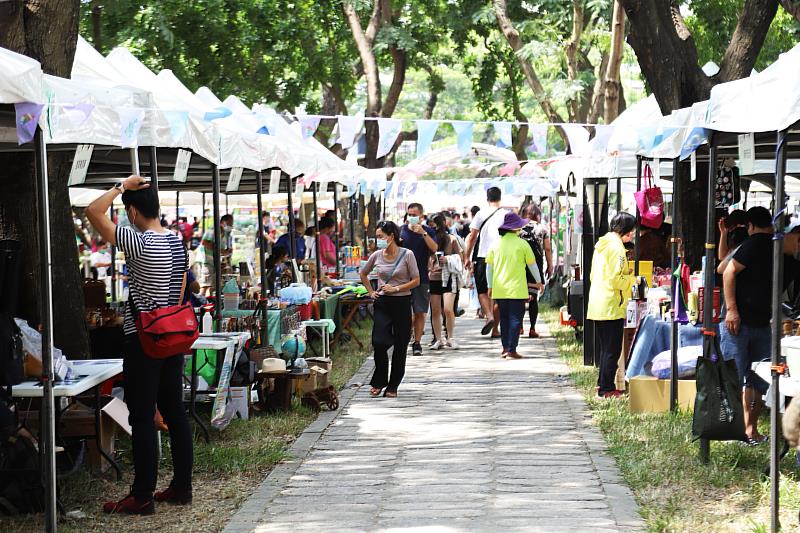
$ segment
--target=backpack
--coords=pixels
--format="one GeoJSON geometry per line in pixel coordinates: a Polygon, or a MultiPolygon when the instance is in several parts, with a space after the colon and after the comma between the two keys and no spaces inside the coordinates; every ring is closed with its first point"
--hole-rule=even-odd
{"type": "Polygon", "coordinates": [[[31,439],[18,432],[0,441],[0,515],[8,515],[38,513],[44,510],[44,496],[46,492],[41,482],[39,453],[31,439]]]}
{"type": "Polygon", "coordinates": [[[0,387],[9,387],[18,384],[24,380],[24,361],[22,347],[22,337],[20,329],[9,314],[4,313],[0,313],[0,387]]]}

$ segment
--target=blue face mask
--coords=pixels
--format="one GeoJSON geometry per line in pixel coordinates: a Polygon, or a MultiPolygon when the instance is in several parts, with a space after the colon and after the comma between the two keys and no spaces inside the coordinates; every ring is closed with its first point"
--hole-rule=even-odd
{"type": "Polygon", "coordinates": [[[386,249],[388,246],[388,240],[384,239],[378,239],[377,238],[376,243],[378,249],[386,249]]]}
{"type": "Polygon", "coordinates": [[[407,215],[407,220],[408,224],[413,225],[419,224],[420,222],[420,217],[418,216],[413,216],[409,215],[408,217],[407,215]]]}

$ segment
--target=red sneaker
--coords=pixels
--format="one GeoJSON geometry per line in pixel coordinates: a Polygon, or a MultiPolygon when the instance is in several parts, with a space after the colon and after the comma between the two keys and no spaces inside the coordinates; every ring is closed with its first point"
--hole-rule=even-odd
{"type": "Polygon", "coordinates": [[[185,491],[174,489],[172,486],[168,486],[165,490],[154,493],[154,500],[157,502],[165,502],[180,505],[186,505],[192,502],[192,491],[185,491]]]}
{"type": "Polygon", "coordinates": [[[624,396],[624,391],[618,390],[614,390],[602,394],[602,398],[610,399],[617,398],[624,396]]]}
{"type": "Polygon", "coordinates": [[[528,337],[531,338],[538,338],[540,337],[538,333],[534,330],[536,329],[531,328],[529,331],[528,337]]]}
{"type": "Polygon", "coordinates": [[[103,512],[110,514],[114,513],[140,515],[152,515],[156,512],[153,499],[143,500],[139,500],[131,494],[117,502],[106,502],[103,506],[103,512]]]}

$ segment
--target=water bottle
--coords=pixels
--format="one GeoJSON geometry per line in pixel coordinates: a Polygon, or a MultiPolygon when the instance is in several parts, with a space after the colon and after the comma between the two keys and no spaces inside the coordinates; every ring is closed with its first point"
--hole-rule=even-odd
{"type": "Polygon", "coordinates": [[[202,333],[213,333],[213,321],[210,310],[203,315],[202,322],[202,333]]]}

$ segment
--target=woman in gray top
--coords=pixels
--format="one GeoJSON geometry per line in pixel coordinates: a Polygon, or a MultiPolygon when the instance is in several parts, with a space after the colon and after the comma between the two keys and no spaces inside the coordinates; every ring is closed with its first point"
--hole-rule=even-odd
{"type": "Polygon", "coordinates": [[[371,255],[360,272],[362,282],[369,292],[370,297],[374,300],[374,317],[372,339],[374,352],[375,368],[371,382],[371,396],[378,397],[385,388],[384,397],[397,398],[397,390],[404,376],[406,355],[411,335],[411,290],[420,284],[419,270],[413,253],[399,246],[400,232],[396,224],[390,221],[382,221],[377,224],[376,235],[378,250],[371,255]],[[389,376],[389,365],[388,350],[393,347],[391,374],[389,376]],[[370,283],[369,277],[373,272],[378,277],[370,283]]]}

